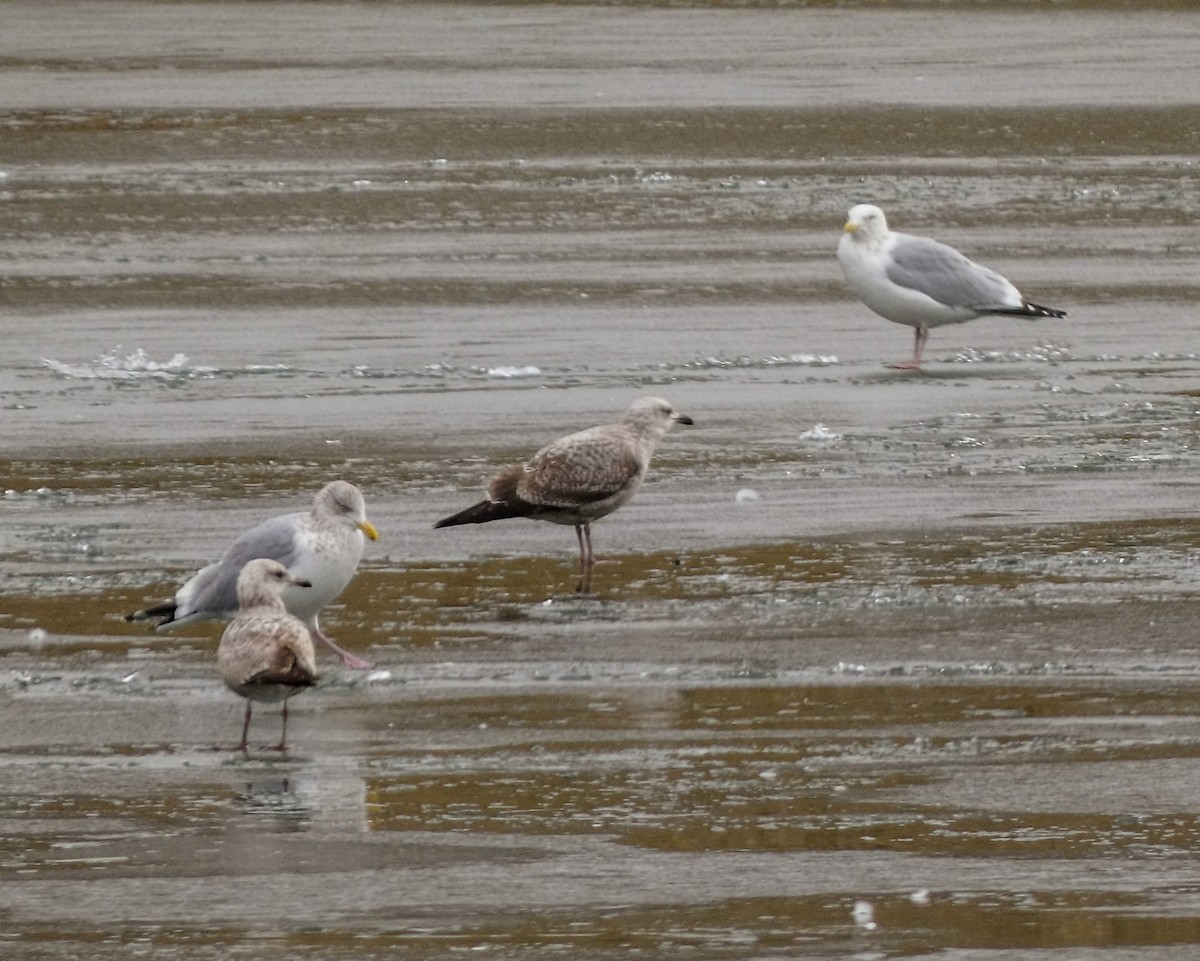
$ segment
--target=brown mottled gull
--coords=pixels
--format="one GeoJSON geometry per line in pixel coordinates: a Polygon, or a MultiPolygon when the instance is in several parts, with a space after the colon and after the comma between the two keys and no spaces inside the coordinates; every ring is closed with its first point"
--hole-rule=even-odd
{"type": "Polygon", "coordinates": [[[883,211],[875,205],[862,204],[851,207],[838,248],[838,259],[853,291],[871,310],[889,320],[915,328],[914,354],[911,360],[890,365],[898,369],[919,369],[929,328],[968,321],[986,315],[1008,315],[1029,318],[1065,318],[1065,311],[1029,303],[1012,283],[999,274],[970,260],[953,248],[928,238],[890,231],[883,211]]]}
{"type": "Polygon", "coordinates": [[[621,421],[580,431],[546,445],[526,463],[512,466],[494,475],[487,486],[487,499],[435,523],[435,528],[481,523],[515,517],[526,517],[575,527],[580,551],[580,591],[589,591],[591,569],[595,562],[590,533],[590,523],[618,509],[632,498],[642,484],[658,441],[674,423],[692,425],[693,419],[674,410],[666,400],[646,396],[631,404],[621,421]]]}
{"type": "Polygon", "coordinates": [[[326,485],[315,495],[311,510],[272,517],[238,537],[221,558],[198,572],[178,590],[172,600],[126,616],[129,621],[154,620],[159,631],[206,620],[231,619],[238,611],[237,580],[247,562],[261,557],[276,560],[296,577],[312,584],[310,589],[301,590],[285,585],[281,598],[287,610],[302,621],[314,637],[339,656],[345,666],[367,670],[373,665],[347,652],[321,631],[317,620],[319,612],[342,592],[354,575],[364,550],[364,535],[375,541],[379,533],[365,517],[365,501],[359,488],[340,479],[326,485]]]}
{"type": "Polygon", "coordinates": [[[294,576],[279,562],[269,559],[256,559],[247,563],[237,577],[236,588],[240,609],[223,633],[218,650],[218,666],[225,685],[246,700],[242,737],[238,749],[246,752],[253,701],[283,702],[281,740],[272,749],[286,751],[287,699],[317,682],[314,649],[308,628],[297,618],[288,613],[281,596],[286,587],[310,589],[309,581],[294,576]]]}

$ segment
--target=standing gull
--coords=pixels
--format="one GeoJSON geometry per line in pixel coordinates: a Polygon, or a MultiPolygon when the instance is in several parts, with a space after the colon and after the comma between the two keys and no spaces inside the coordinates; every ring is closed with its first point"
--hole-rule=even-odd
{"type": "Polygon", "coordinates": [[[898,369],[919,369],[930,327],[964,322],[985,315],[1010,315],[1031,318],[1065,318],[1064,311],[1027,302],[1015,286],[999,274],[968,259],[955,249],[931,239],[890,231],[883,211],[874,205],[862,204],[851,207],[838,248],[838,259],[853,291],[869,308],[886,319],[916,328],[913,360],[890,365],[898,369]]]}
{"type": "Polygon", "coordinates": [[[481,523],[515,517],[526,517],[575,527],[580,551],[580,593],[590,590],[591,570],[595,561],[591,542],[590,523],[618,509],[632,498],[644,480],[657,443],[674,423],[693,425],[693,419],[674,410],[666,400],[646,396],[632,403],[620,422],[587,429],[556,440],[539,450],[528,462],[506,468],[492,477],[487,488],[487,499],[435,523],[435,528],[481,523]]]}
{"type": "Polygon", "coordinates": [[[300,620],[288,613],[281,596],[286,587],[310,589],[309,582],[290,574],[281,563],[266,558],[249,561],[237,577],[236,591],[240,609],[223,633],[218,650],[218,666],[225,685],[246,700],[242,737],[237,749],[246,753],[253,701],[283,702],[281,741],[271,749],[286,751],[287,698],[316,683],[315,654],[308,628],[300,620]]]}
{"type": "Polygon", "coordinates": [[[284,585],[282,601],[289,612],[303,622],[312,636],[338,655],[347,668],[368,669],[373,665],[347,652],[321,631],[317,620],[319,612],[342,592],[354,575],[364,549],[364,536],[377,541],[379,533],[365,517],[365,503],[360,489],[340,479],[326,485],[314,496],[312,510],[273,517],[239,536],[220,559],[199,571],[176,592],[173,600],[126,616],[129,621],[154,620],[159,631],[206,620],[231,619],[238,611],[237,581],[242,568],[251,560],[261,558],[275,559],[296,577],[311,583],[311,588],[303,590],[284,585]]]}

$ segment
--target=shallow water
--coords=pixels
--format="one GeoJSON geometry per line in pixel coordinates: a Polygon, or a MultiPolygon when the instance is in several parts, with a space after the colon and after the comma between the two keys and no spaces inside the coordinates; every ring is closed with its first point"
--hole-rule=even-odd
{"type": "MultiPolygon", "coordinates": [[[[1031,3],[999,12],[984,4],[604,5],[109,3],[7,4],[0,39],[0,274],[4,288],[0,476],[0,767],[0,952],[23,958],[450,957],[473,951],[500,958],[1181,958],[1200,937],[1198,660],[1194,648],[1198,411],[1195,12],[1189,4],[1031,3]],[[214,680],[215,625],[165,637],[124,622],[266,515],[300,507],[332,475],[361,484],[382,537],[324,626],[378,668],[355,674],[324,660],[322,686],[293,703],[288,756],[231,754],[242,706],[214,680]],[[649,482],[629,506],[596,526],[595,593],[576,597],[570,529],[521,522],[433,531],[432,522],[476,499],[489,472],[563,433],[609,419],[643,393],[662,394],[697,421],[663,440],[649,482]],[[1030,298],[1070,311],[1063,322],[985,321],[933,331],[922,373],[892,371],[912,336],[852,301],[832,254],[847,206],[865,199],[884,205],[895,227],[936,235],[1013,278],[1030,298]]],[[[274,739],[278,714],[259,707],[252,738],[274,739]]]]}

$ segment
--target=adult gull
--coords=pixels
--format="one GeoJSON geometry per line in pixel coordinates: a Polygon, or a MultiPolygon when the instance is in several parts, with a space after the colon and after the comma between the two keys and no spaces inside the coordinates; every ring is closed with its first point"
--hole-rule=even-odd
{"type": "Polygon", "coordinates": [[[636,399],[619,422],[587,429],[561,438],[545,446],[524,463],[508,467],[493,476],[488,484],[486,499],[436,523],[435,528],[484,523],[518,516],[574,526],[579,544],[580,592],[590,591],[591,570],[595,562],[589,524],[617,510],[633,497],[645,478],[657,443],[674,424],[693,425],[693,419],[674,410],[668,402],[655,396],[636,399]]]}
{"type": "Polygon", "coordinates": [[[317,680],[314,649],[308,628],[300,620],[288,613],[281,596],[284,589],[311,589],[309,582],[293,575],[278,561],[263,558],[249,561],[239,574],[236,583],[239,612],[225,629],[218,648],[218,668],[226,685],[246,700],[242,737],[237,749],[246,753],[253,701],[283,703],[281,740],[272,750],[286,751],[287,701],[294,694],[314,685],[317,680]]]}
{"type": "Polygon", "coordinates": [[[168,630],[200,621],[230,619],[238,613],[237,580],[244,566],[253,559],[268,558],[280,562],[293,576],[311,583],[308,589],[284,584],[281,596],[285,608],[305,625],[312,636],[333,651],[348,668],[367,669],[373,665],[349,653],[320,630],[317,614],[340,594],[354,576],[365,546],[364,536],[376,541],[380,534],[366,518],[364,497],[358,487],[339,479],[324,486],[315,496],[311,510],[272,517],[238,537],[219,560],[200,570],[179,589],[172,600],[128,615],[127,621],[154,620],[158,630],[168,630]]]}
{"type": "Polygon", "coordinates": [[[953,248],[931,239],[889,230],[884,212],[875,205],[862,204],[851,207],[838,248],[838,259],[853,291],[871,310],[889,320],[915,328],[914,354],[911,360],[890,365],[898,369],[918,369],[930,328],[968,321],[984,315],[1007,315],[1031,318],[1065,318],[1066,311],[1030,303],[1004,276],[972,261],[953,248]]]}

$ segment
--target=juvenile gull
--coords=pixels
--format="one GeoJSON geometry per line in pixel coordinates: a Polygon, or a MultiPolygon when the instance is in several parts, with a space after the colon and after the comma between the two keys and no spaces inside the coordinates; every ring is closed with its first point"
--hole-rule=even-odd
{"type": "Polygon", "coordinates": [[[311,588],[303,590],[285,584],[281,598],[287,610],[303,622],[312,636],[338,655],[346,667],[366,669],[373,665],[347,652],[321,631],[317,620],[319,612],[342,592],[354,575],[364,550],[364,535],[375,541],[379,533],[365,517],[365,503],[360,489],[340,479],[326,485],[315,495],[311,511],[274,516],[239,536],[218,561],[203,568],[178,590],[171,601],[127,615],[129,621],[155,620],[158,630],[170,629],[200,621],[229,619],[238,611],[237,580],[247,562],[261,557],[276,560],[296,577],[311,583],[311,588]]]}
{"type": "Polygon", "coordinates": [[[666,400],[646,396],[632,403],[620,422],[579,431],[546,445],[525,463],[509,467],[494,475],[487,486],[487,499],[435,523],[435,528],[481,523],[515,517],[526,517],[575,527],[580,551],[580,592],[589,591],[591,571],[595,561],[591,542],[590,523],[618,509],[632,498],[644,480],[657,443],[674,423],[693,425],[693,419],[674,410],[666,400]]]}
{"type": "Polygon", "coordinates": [[[913,360],[890,365],[898,369],[918,369],[930,328],[967,321],[984,315],[1010,315],[1031,318],[1065,318],[1064,311],[1027,302],[1015,286],[999,274],[968,259],[953,248],[928,238],[890,231],[883,211],[874,205],[862,204],[851,207],[838,248],[838,259],[853,291],[869,308],[886,319],[916,328],[913,360]]]}
{"type": "Polygon", "coordinates": [[[279,561],[257,558],[247,563],[237,578],[236,591],[240,609],[223,633],[218,650],[218,667],[225,684],[246,700],[242,737],[237,749],[246,752],[253,701],[283,702],[281,741],[271,749],[286,751],[287,698],[316,683],[315,654],[308,627],[288,612],[280,595],[287,587],[310,589],[309,581],[293,576],[279,561]]]}

